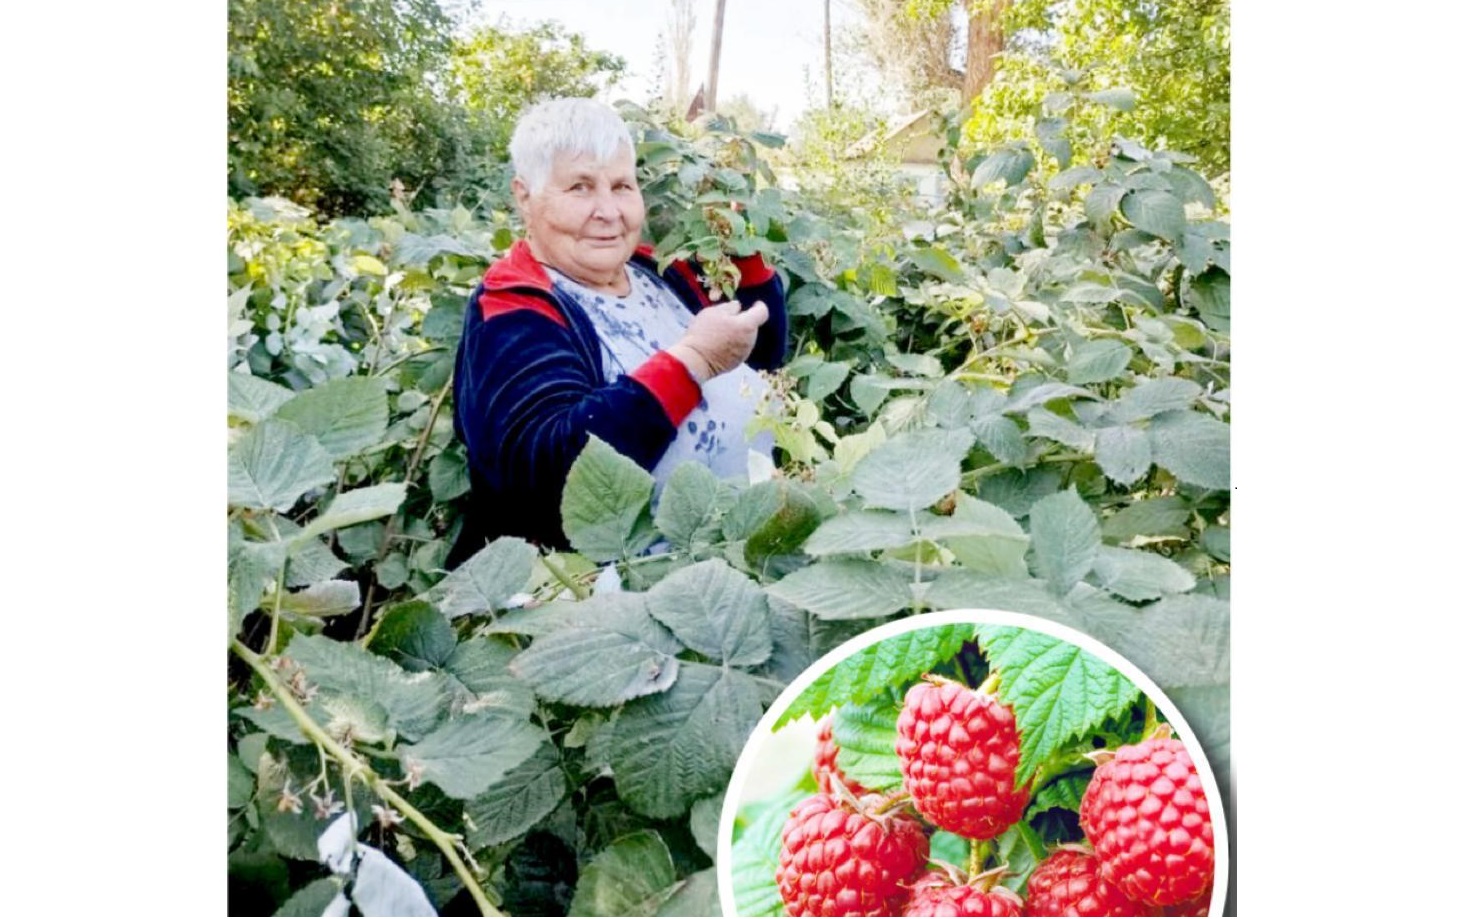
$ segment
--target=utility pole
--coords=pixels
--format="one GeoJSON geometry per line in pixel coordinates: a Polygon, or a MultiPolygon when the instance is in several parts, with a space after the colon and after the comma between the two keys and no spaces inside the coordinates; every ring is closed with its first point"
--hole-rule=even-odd
{"type": "Polygon", "coordinates": [[[721,51],[723,24],[725,8],[725,0],[717,0],[710,52],[709,68],[705,101],[708,112],[716,113],[718,96],[718,76],[721,51]]]}

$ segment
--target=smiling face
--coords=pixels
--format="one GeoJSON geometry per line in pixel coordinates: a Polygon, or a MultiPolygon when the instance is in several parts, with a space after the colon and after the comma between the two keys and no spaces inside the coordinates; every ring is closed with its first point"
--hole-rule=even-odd
{"type": "Polygon", "coordinates": [[[529,246],[537,260],[592,288],[622,294],[628,291],[624,265],[637,246],[645,216],[644,200],[637,184],[634,156],[621,148],[612,159],[602,162],[589,155],[556,154],[545,184],[535,193],[518,177],[513,180],[513,192],[525,224],[529,246]]]}

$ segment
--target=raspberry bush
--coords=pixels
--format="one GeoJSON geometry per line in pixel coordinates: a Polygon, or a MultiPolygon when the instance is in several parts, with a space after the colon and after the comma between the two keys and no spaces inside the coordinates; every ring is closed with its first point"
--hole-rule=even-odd
{"type": "Polygon", "coordinates": [[[819,716],[837,768],[875,790],[860,801],[839,782],[821,791],[808,774],[788,793],[746,805],[735,827],[732,887],[743,915],[874,915],[879,908],[907,916],[1099,915],[1138,916],[1203,913],[1214,876],[1214,837],[1207,800],[1186,748],[1149,700],[1121,673],[1072,643],[1022,628],[962,623],[917,629],[881,641],[841,662],[800,694],[776,725],[819,716]],[[910,848],[926,835],[927,866],[883,869],[878,854],[886,847],[887,824],[867,814],[898,815],[895,847],[910,848]]]}
{"type": "MultiPolygon", "coordinates": [[[[908,214],[909,228],[858,224],[813,189],[785,190],[764,171],[788,153],[779,138],[664,124],[629,109],[658,255],[700,257],[723,286],[727,253],[763,252],[788,284],[794,357],[774,382],[783,475],[760,483],[719,481],[697,466],[677,470],[656,500],[649,475],[596,441],[574,466],[563,500],[570,553],[502,539],[449,575],[443,566],[469,491],[466,458],[451,429],[450,375],[466,294],[516,235],[506,212],[435,207],[327,222],[279,199],[234,200],[228,207],[227,326],[228,869],[232,912],[323,911],[345,891],[367,891],[319,860],[318,841],[334,826],[383,858],[441,912],[623,914],[712,912],[718,803],[746,736],[785,685],[828,650],[873,625],[930,610],[980,606],[1026,612],[1080,627],[1124,653],[1170,692],[1221,769],[1226,761],[1229,534],[1229,229],[1215,193],[1181,156],[1106,135],[1048,156],[1028,139],[1005,150],[958,150],[957,181],[940,208],[908,214]],[[621,589],[594,589],[603,568],[621,589]]],[[[1088,727],[1013,701],[1008,678],[998,687],[1021,726],[1017,787],[1031,789],[1025,815],[991,840],[989,858],[1025,864],[1035,841],[1070,838],[1085,775],[1052,759],[1085,735],[1143,715],[1141,699],[1088,727]]],[[[890,793],[902,786],[890,716],[836,683],[836,745],[836,769],[859,788],[890,793]]],[[[941,674],[978,690],[982,651],[966,635],[953,648],[966,672],[941,674]]]]}

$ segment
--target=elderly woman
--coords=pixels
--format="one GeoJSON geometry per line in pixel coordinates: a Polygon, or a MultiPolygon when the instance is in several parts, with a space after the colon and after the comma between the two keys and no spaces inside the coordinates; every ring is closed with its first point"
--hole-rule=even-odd
{"type": "Polygon", "coordinates": [[[770,438],[749,440],[744,432],[768,389],[755,370],[779,367],[784,357],[787,324],[781,283],[758,256],[734,259],[742,275],[736,301],[712,303],[691,264],[679,262],[659,273],[649,247],[640,244],[645,212],[629,130],[612,109],[591,99],[559,99],[535,106],[520,118],[511,141],[512,189],[527,235],[491,266],[470,299],[455,368],[455,422],[469,455],[472,506],[447,566],[454,567],[492,538],[511,534],[551,548],[567,546],[558,506],[572,462],[593,434],[653,473],[659,489],[676,464],[696,459],[722,478],[746,475],[751,449],[768,456],[770,438]]]}

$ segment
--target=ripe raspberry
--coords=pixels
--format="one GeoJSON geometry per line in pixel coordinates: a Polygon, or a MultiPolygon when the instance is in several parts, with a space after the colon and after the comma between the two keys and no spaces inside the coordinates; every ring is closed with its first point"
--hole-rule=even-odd
{"type": "Polygon", "coordinates": [[[943,829],[974,840],[995,838],[1020,819],[1031,795],[1029,786],[1016,790],[1015,771],[1019,762],[1019,736],[1012,710],[992,696],[980,696],[963,685],[945,680],[915,684],[908,692],[899,719],[895,750],[900,758],[906,789],[920,814],[943,829]]]}
{"type": "Polygon", "coordinates": [[[1206,797],[1191,757],[1181,741],[1170,738],[1154,738],[1119,748],[1111,759],[1098,766],[1081,800],[1080,825],[1102,862],[1102,874],[1132,899],[1165,907],[1196,899],[1212,886],[1214,867],[1213,831],[1206,797]]]}
{"type": "Polygon", "coordinates": [[[1023,902],[1018,895],[1006,887],[992,887],[986,892],[968,884],[958,884],[939,872],[930,872],[910,887],[912,892],[900,915],[907,917],[1022,917],[1023,902]]]}
{"type": "Polygon", "coordinates": [[[1107,917],[1141,916],[1158,913],[1156,908],[1133,901],[1099,874],[1100,862],[1097,856],[1085,848],[1069,847],[1058,848],[1036,866],[1027,883],[1026,909],[1028,915],[1048,917],[1102,916],[1107,917]]]}
{"type": "Polygon", "coordinates": [[[1207,888],[1201,896],[1193,900],[1182,903],[1164,907],[1163,916],[1194,917],[1207,917],[1209,913],[1213,889],[1213,886],[1207,888]]]}
{"type": "Polygon", "coordinates": [[[812,772],[821,793],[830,793],[833,788],[832,784],[836,779],[855,795],[860,796],[867,793],[869,789],[842,773],[836,763],[839,750],[833,739],[833,730],[832,719],[829,715],[821,721],[818,733],[812,772]]]}
{"type": "MultiPolygon", "coordinates": [[[[780,856],[776,879],[789,916],[896,916],[910,891],[904,885],[917,877],[927,861],[929,845],[919,822],[903,814],[876,816],[860,811],[830,794],[816,794],[797,804],[782,830],[780,856]]],[[[881,798],[870,796],[862,801],[864,808],[881,798]]]]}

